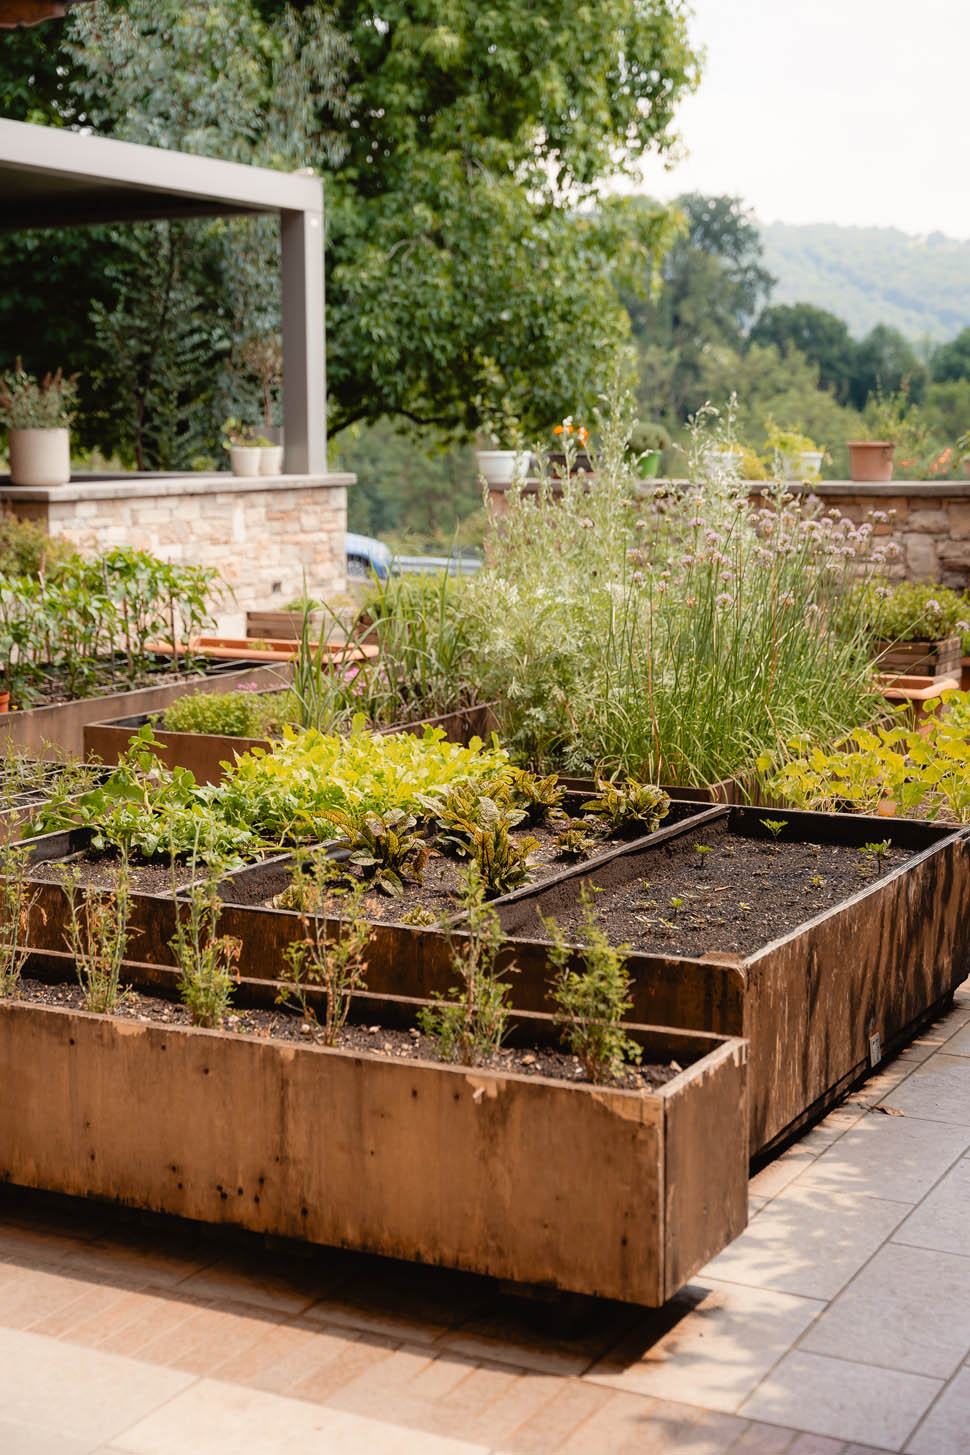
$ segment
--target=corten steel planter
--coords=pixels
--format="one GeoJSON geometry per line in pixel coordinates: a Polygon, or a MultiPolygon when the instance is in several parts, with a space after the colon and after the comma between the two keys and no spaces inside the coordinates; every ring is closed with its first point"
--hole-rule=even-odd
{"type": "MultiPolygon", "coordinates": [[[[291,663],[299,653],[300,640],[223,637],[211,635],[202,635],[189,638],[189,651],[218,660],[291,663]]],[[[345,641],[335,642],[312,642],[308,645],[315,654],[322,645],[324,657],[336,665],[348,665],[365,660],[371,660],[379,655],[379,647],[365,644],[349,644],[345,641]]],[[[171,654],[171,644],[163,642],[151,642],[148,649],[164,655],[171,654]]]]}
{"type": "MultiPolygon", "coordinates": [[[[817,814],[785,809],[787,840],[858,845],[887,838],[915,855],[907,863],[776,940],[747,955],[710,953],[701,959],[633,952],[626,965],[633,977],[633,1019],[651,1023],[683,1025],[743,1036],[750,1041],[749,1095],[751,1152],[763,1154],[779,1145],[869,1074],[877,1035],[881,1058],[906,1042],[924,1022],[937,1013],[970,971],[970,846],[965,832],[922,822],[842,814],[817,814]]],[[[532,890],[520,891],[498,908],[503,928],[513,941],[509,951],[524,971],[512,981],[515,1004],[531,1008],[537,999],[532,967],[546,948],[537,911],[555,915],[563,904],[576,901],[583,880],[603,885],[650,877],[651,847],[632,846],[611,855],[608,864],[573,870],[532,890]]],[[[713,808],[704,822],[725,820],[731,833],[765,838],[757,808],[713,808]]],[[[685,824],[673,834],[693,834],[694,824],[685,824]]]]}
{"type": "MultiPolygon", "coordinates": [[[[274,1005],[287,948],[303,936],[300,914],[251,902],[274,896],[292,880],[293,856],[286,852],[227,875],[218,888],[223,904],[217,931],[240,939],[239,975],[249,984],[252,1003],[267,1007],[274,1005]]],[[[420,998],[447,992],[454,982],[447,935],[438,931],[399,924],[372,922],[367,957],[367,985],[374,994],[420,998]]],[[[130,894],[130,955],[138,964],[139,983],[168,986],[175,962],[170,943],[176,927],[176,904],[170,894],[130,894]]],[[[59,976],[65,956],[67,907],[58,869],[51,869],[44,879],[31,882],[37,905],[30,919],[29,942],[33,950],[31,974],[59,976]]],[[[514,958],[524,973],[513,978],[513,1002],[525,1010],[545,1011],[548,969],[546,946],[506,953],[501,963],[508,965],[514,958]]],[[[27,840],[31,863],[62,860],[89,847],[89,830],[65,830],[27,840]]],[[[693,804],[672,805],[672,812],[695,828],[719,816],[714,808],[695,814],[693,804]]],[[[331,841],[324,851],[336,857],[347,854],[340,841],[331,841]]],[[[611,849],[586,862],[590,865],[607,861],[623,850],[611,849]]],[[[673,823],[650,839],[669,837],[677,828],[673,823]]],[[[491,902],[497,908],[523,891],[491,902]]]]}
{"type": "Polygon", "coordinates": [[[111,718],[161,711],[178,698],[201,691],[224,692],[233,690],[243,682],[258,682],[268,687],[287,681],[293,669],[287,664],[271,668],[225,664],[206,674],[171,682],[161,673],[159,685],[86,698],[49,706],[40,706],[0,715],[0,744],[9,744],[41,757],[53,757],[63,754],[82,756],[85,751],[84,731],[87,724],[111,718]]]}
{"type": "Polygon", "coordinates": [[[893,642],[878,642],[874,644],[875,660],[882,673],[889,675],[920,675],[958,679],[961,675],[962,657],[962,644],[960,635],[954,635],[940,640],[920,640],[893,642]]]}
{"type": "MultiPolygon", "coordinates": [[[[255,748],[269,752],[276,745],[272,739],[170,731],[157,726],[153,733],[161,748],[153,751],[168,768],[180,767],[189,769],[199,783],[218,783],[222,781],[224,769],[233,759],[255,748]]],[[[447,740],[467,745],[472,737],[486,738],[494,723],[490,704],[477,704],[468,708],[417,722],[373,729],[382,735],[400,732],[421,734],[426,727],[441,728],[447,740]]],[[[130,738],[149,719],[145,713],[109,721],[88,724],[84,730],[85,755],[109,764],[116,763],[129,746],[130,738]]]]}
{"type": "MultiPolygon", "coordinates": [[[[616,1090],[485,1070],[128,1020],[6,1000],[0,1006],[0,1178],[9,1182],[317,1243],[346,1247],[518,1281],[658,1306],[744,1227],[746,1220],[745,1046],[737,1040],[651,1028],[632,1028],[649,1058],[678,1061],[687,1068],[658,1091],[616,1090]]],[[[553,1031],[545,1017],[516,1032],[540,1040],[553,1031]]]]}

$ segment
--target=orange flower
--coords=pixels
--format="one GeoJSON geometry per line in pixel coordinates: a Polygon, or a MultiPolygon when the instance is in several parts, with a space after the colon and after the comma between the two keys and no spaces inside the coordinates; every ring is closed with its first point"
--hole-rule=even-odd
{"type": "Polygon", "coordinates": [[[563,425],[558,425],[553,428],[553,435],[561,435],[564,431],[563,425]]]}
{"type": "Polygon", "coordinates": [[[589,436],[588,432],[584,427],[580,427],[578,431],[578,436],[580,443],[584,445],[587,443],[589,436]]]}

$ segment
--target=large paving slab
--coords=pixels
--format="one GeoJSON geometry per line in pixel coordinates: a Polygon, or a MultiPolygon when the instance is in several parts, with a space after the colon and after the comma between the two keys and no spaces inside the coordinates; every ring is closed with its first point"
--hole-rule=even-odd
{"type": "Polygon", "coordinates": [[[0,1455],[432,1455],[645,1455],[672,1450],[692,1455],[954,1455],[970,1446],[970,996],[961,990],[954,1009],[751,1181],[750,1227],[661,1311],[601,1301],[523,1298],[484,1279],[328,1249],[299,1251],[166,1220],[0,1187],[0,1455]]]}

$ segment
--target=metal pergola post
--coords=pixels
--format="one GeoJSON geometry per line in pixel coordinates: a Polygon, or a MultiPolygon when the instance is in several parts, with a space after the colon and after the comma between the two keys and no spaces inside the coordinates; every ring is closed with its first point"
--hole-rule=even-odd
{"type": "Polygon", "coordinates": [[[288,474],[315,474],[327,471],[322,181],[304,173],[291,174],[0,118],[0,231],[176,218],[279,213],[281,249],[285,469],[288,474]]]}

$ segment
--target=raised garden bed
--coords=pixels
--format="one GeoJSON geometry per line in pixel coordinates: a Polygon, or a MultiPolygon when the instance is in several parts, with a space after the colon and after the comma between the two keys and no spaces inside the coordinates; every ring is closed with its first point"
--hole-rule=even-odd
{"type": "MultiPolygon", "coordinates": [[[[376,890],[367,899],[367,920],[387,925],[401,924],[404,916],[419,909],[429,912],[436,919],[456,924],[461,922],[460,879],[468,860],[436,853],[425,863],[421,884],[406,878],[401,895],[392,896],[376,890]]],[[[254,908],[261,911],[277,912],[273,901],[292,885],[294,856],[282,855],[237,870],[225,878],[220,886],[220,897],[227,906],[254,908]]],[[[562,876],[566,861],[557,856],[555,824],[515,828],[510,835],[513,845],[528,835],[538,840],[539,847],[530,854],[531,877],[525,888],[491,900],[495,907],[514,900],[550,878],[562,876]]],[[[635,836],[634,841],[642,844],[668,835],[687,819],[702,825],[709,816],[695,803],[671,801],[669,813],[655,834],[635,836]]],[[[589,865],[607,860],[630,845],[630,833],[602,836],[584,857],[583,863],[589,865]]],[[[578,814],[585,795],[569,792],[562,803],[566,814],[578,814]]],[[[339,843],[331,844],[333,854],[343,855],[339,843]]]]}
{"type": "Polygon", "coordinates": [[[85,751],[84,731],[87,724],[108,719],[159,712],[179,697],[200,691],[229,692],[244,682],[256,682],[267,687],[278,686],[289,679],[292,667],[286,663],[273,668],[238,665],[228,662],[194,675],[175,676],[169,667],[159,676],[157,685],[31,708],[0,715],[0,744],[8,744],[41,757],[67,755],[82,756],[85,751]]]}
{"type": "Polygon", "coordinates": [[[962,640],[959,634],[939,640],[920,640],[891,642],[878,642],[873,645],[877,664],[883,673],[905,675],[923,675],[933,677],[960,678],[962,659],[962,640]]]}
{"type": "MultiPolygon", "coordinates": [[[[300,639],[251,638],[247,637],[237,638],[212,635],[199,635],[189,638],[188,648],[192,652],[216,660],[267,662],[289,662],[294,660],[300,649],[300,639]]],[[[379,655],[379,646],[334,641],[321,643],[313,642],[308,645],[315,654],[319,651],[335,663],[346,664],[372,659],[379,655]]],[[[150,650],[164,654],[173,651],[169,642],[155,642],[148,645],[150,650]]]]}
{"type": "MultiPolygon", "coordinates": [[[[242,737],[217,734],[174,732],[156,726],[154,736],[162,748],[153,750],[168,768],[181,767],[190,769],[199,783],[217,783],[222,781],[224,765],[232,762],[234,757],[256,748],[266,751],[272,750],[273,740],[263,737],[242,737]]],[[[490,704],[478,704],[454,712],[414,722],[373,729],[384,734],[402,731],[422,733],[426,727],[441,728],[447,740],[466,744],[474,737],[486,738],[494,723],[490,704]]],[[[107,764],[116,764],[128,747],[131,735],[152,718],[146,712],[111,720],[86,724],[84,731],[85,753],[107,764]]]]}
{"type": "MultiPolygon", "coordinates": [[[[349,1050],[83,1012],[20,1000],[0,1002],[0,1054],[5,1090],[0,1111],[0,1179],[75,1196],[94,1196],[153,1211],[654,1306],[661,1304],[744,1227],[746,1219],[745,1047],[735,1039],[645,1027],[629,1028],[648,1060],[684,1067],[654,1090],[627,1090],[377,1053],[358,1045],[349,1050]]],[[[518,1018],[513,1039],[542,1044],[553,1032],[546,1018],[518,1018]]],[[[397,1006],[398,1025],[417,1008],[397,1006]]]]}
{"type": "MultiPolygon", "coordinates": [[[[762,823],[764,809],[714,809],[701,828],[688,823],[654,847],[633,846],[615,852],[605,864],[564,873],[557,881],[515,894],[499,911],[519,966],[540,963],[546,941],[538,911],[567,920],[575,913],[581,884],[587,879],[606,892],[595,896],[598,910],[615,885],[644,902],[645,936],[628,960],[636,1020],[712,1029],[750,1039],[751,1154],[767,1151],[830,1105],[940,1008],[970,971],[970,923],[965,912],[970,882],[970,847],[963,832],[916,821],[782,811],[786,826],[777,844],[762,823]],[[813,875],[831,880],[831,871],[813,868],[810,852],[802,888],[789,891],[788,918],[776,917],[776,879],[787,879],[786,856],[792,844],[802,858],[810,844],[848,848],[851,860],[868,858],[866,875],[847,871],[844,895],[828,897],[836,885],[812,885],[813,875]],[[719,863],[718,836],[728,848],[756,839],[767,878],[712,878],[719,863]],[[680,933],[693,911],[688,893],[704,877],[709,902],[719,888],[735,905],[721,926],[709,905],[698,912],[707,921],[701,932],[680,933]],[[877,855],[859,856],[863,845],[889,839],[891,848],[880,869],[877,855]],[[672,880],[670,865],[678,855],[691,867],[672,880]],[[704,856],[692,849],[695,841],[713,849],[704,856]]],[[[539,989],[524,971],[513,982],[516,1004],[533,1006],[539,989]]],[[[603,910],[603,922],[612,940],[623,941],[627,931],[603,910]]]]}

